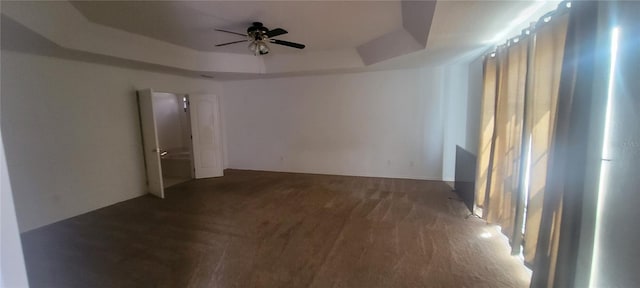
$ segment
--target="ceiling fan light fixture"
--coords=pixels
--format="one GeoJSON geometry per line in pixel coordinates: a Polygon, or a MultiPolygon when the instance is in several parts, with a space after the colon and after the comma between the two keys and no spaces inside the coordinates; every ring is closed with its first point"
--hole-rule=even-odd
{"type": "Polygon", "coordinates": [[[270,49],[264,41],[260,41],[260,43],[258,45],[259,54],[262,55],[268,54],[270,51],[270,49]]]}
{"type": "Polygon", "coordinates": [[[254,41],[250,43],[248,48],[253,54],[257,56],[260,55],[264,55],[269,53],[270,49],[264,41],[260,40],[256,41],[254,41]]]}
{"type": "Polygon", "coordinates": [[[258,51],[258,46],[257,41],[254,41],[250,42],[250,43],[248,47],[249,50],[256,55],[257,55],[257,54],[259,50],[258,51]]]}

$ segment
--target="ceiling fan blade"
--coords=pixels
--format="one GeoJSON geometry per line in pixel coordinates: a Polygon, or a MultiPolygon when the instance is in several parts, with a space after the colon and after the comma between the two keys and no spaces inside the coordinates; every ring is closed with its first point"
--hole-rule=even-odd
{"type": "Polygon", "coordinates": [[[246,37],[249,35],[245,34],[244,34],[236,32],[230,31],[219,29],[213,29],[216,31],[228,33],[246,37]]]}
{"type": "Polygon", "coordinates": [[[277,28],[272,30],[271,30],[265,33],[266,36],[270,38],[275,37],[281,35],[283,35],[289,33],[285,30],[281,28],[277,28]]]}
{"type": "Polygon", "coordinates": [[[304,49],[306,46],[303,44],[302,44],[291,42],[275,39],[270,39],[270,42],[276,44],[291,47],[299,49],[304,49]]]}
{"type": "Polygon", "coordinates": [[[247,42],[250,40],[238,40],[240,41],[236,41],[220,44],[214,45],[217,47],[218,47],[234,44],[243,42],[247,42]]]}

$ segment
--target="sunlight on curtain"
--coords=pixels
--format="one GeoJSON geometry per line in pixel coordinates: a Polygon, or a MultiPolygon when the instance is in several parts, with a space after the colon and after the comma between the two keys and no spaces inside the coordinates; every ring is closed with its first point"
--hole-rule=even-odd
{"type": "Polygon", "coordinates": [[[484,203],[487,186],[488,169],[494,129],[496,88],[497,63],[497,59],[493,53],[493,56],[485,58],[484,65],[484,83],[481,110],[481,116],[479,146],[479,150],[477,164],[475,201],[477,206],[483,207],[484,203]]]}
{"type": "Polygon", "coordinates": [[[568,14],[563,14],[551,19],[549,23],[537,28],[529,70],[530,75],[529,92],[527,106],[527,125],[525,129],[525,135],[531,136],[531,156],[528,193],[527,211],[525,223],[524,244],[524,258],[527,263],[533,263],[540,225],[543,203],[543,197],[545,190],[549,151],[555,124],[557,102],[562,68],[568,19],[568,14]]]}
{"type": "Polygon", "coordinates": [[[517,40],[511,40],[507,46],[499,49],[497,53],[499,70],[498,77],[498,88],[495,121],[495,129],[493,155],[493,160],[490,165],[491,171],[488,201],[485,202],[486,218],[488,222],[500,225],[504,234],[510,239],[513,237],[517,202],[517,191],[519,180],[519,172],[521,156],[524,108],[526,76],[527,70],[527,54],[530,37],[517,40]]]}
{"type": "MultiPolygon", "coordinates": [[[[519,253],[522,244],[525,262],[532,266],[535,257],[543,207],[550,148],[554,131],[568,20],[567,6],[556,12],[546,15],[534,26],[533,30],[528,29],[519,37],[509,40],[506,45],[499,46],[495,53],[485,59],[484,68],[484,80],[481,128],[476,179],[476,205],[482,208],[483,216],[488,222],[501,226],[503,233],[509,238],[513,253],[519,253]]],[[[559,226],[559,217],[554,217],[554,225],[559,226]]],[[[560,210],[555,210],[554,214],[560,215],[560,210]]]]}
{"type": "Polygon", "coordinates": [[[597,61],[598,2],[585,1],[580,3],[562,2],[556,10],[548,13],[520,36],[497,48],[495,57],[485,58],[485,70],[481,130],[476,181],[476,201],[488,223],[499,225],[509,240],[514,254],[519,253],[522,244],[524,260],[533,270],[531,287],[572,287],[576,277],[583,214],[584,180],[591,172],[587,170],[588,148],[591,96],[597,94],[593,85],[601,73],[595,69],[597,61]]]}
{"type": "MultiPolygon", "coordinates": [[[[565,26],[564,31],[557,31],[559,39],[564,34],[564,44],[556,48],[562,55],[562,70],[559,84],[553,84],[552,88],[557,90],[555,119],[550,118],[552,133],[548,147],[540,156],[548,154],[545,181],[540,183],[544,192],[542,207],[537,208],[541,213],[537,235],[528,235],[536,241],[535,254],[531,287],[575,287],[580,247],[588,243],[582,243],[581,234],[584,218],[589,211],[582,210],[585,202],[586,178],[595,176],[596,170],[587,168],[589,162],[598,163],[599,155],[591,155],[588,141],[592,132],[592,101],[601,97],[601,85],[594,85],[605,72],[600,68],[606,60],[606,54],[600,52],[598,18],[600,2],[585,1],[574,3],[567,20],[559,16],[550,26],[555,29],[565,26]]],[[[555,41],[558,46],[562,41],[555,41]]],[[[546,66],[555,64],[550,62],[546,66]]],[[[532,126],[535,133],[536,126],[532,126]]]]}

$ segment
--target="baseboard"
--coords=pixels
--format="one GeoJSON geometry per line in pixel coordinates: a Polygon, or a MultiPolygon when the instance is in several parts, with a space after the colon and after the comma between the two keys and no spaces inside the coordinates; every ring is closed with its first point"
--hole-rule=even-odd
{"type": "Polygon", "coordinates": [[[378,178],[387,179],[398,179],[415,180],[436,181],[443,182],[442,178],[436,178],[424,177],[420,178],[399,176],[385,176],[377,175],[355,174],[345,173],[341,174],[329,173],[325,173],[313,171],[305,171],[283,170],[270,170],[258,169],[244,168],[230,167],[226,167],[225,170],[236,170],[251,171],[262,172],[285,173],[303,174],[314,175],[339,176],[358,177],[378,178]]]}

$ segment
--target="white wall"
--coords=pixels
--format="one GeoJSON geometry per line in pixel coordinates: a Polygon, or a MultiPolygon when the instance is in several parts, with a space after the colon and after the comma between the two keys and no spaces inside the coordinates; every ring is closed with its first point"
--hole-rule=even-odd
{"type": "Polygon", "coordinates": [[[145,194],[145,179],[135,90],[145,88],[177,93],[216,93],[216,82],[74,61],[3,51],[2,56],[2,130],[20,230],[25,231],[145,194]]]}
{"type": "Polygon", "coordinates": [[[223,82],[222,102],[227,156],[227,168],[351,175],[428,179],[442,179],[443,145],[443,70],[439,68],[427,68],[362,73],[223,82]]]}
{"type": "Polygon", "coordinates": [[[28,287],[28,284],[22,249],[16,216],[15,209],[6,163],[4,145],[0,139],[0,239],[0,287],[28,287]]]}
{"type": "Polygon", "coordinates": [[[444,78],[443,91],[444,113],[443,118],[444,132],[443,136],[442,179],[445,181],[455,181],[455,173],[456,146],[460,146],[477,156],[482,95],[482,58],[480,58],[470,63],[452,64],[444,67],[444,78]]]}
{"type": "MultiPolygon", "coordinates": [[[[4,141],[2,139],[1,124],[0,127],[0,287],[28,287],[28,283],[23,253],[17,220],[13,196],[7,165],[4,141]]],[[[2,118],[0,113],[0,124],[2,118]]],[[[0,70],[0,80],[2,73],[0,70]]],[[[0,101],[0,110],[2,101],[0,101]]],[[[0,50],[0,58],[2,53],[0,50]]]]}
{"type": "Polygon", "coordinates": [[[25,231],[106,206],[144,194],[145,181],[135,94],[136,89],[153,88],[157,91],[177,93],[212,93],[221,95],[227,168],[423,179],[454,179],[442,171],[453,166],[455,145],[465,143],[464,130],[447,131],[453,129],[464,129],[467,119],[452,117],[451,111],[465,111],[466,87],[466,70],[460,67],[448,68],[430,68],[257,80],[218,82],[5,51],[2,56],[2,125],[20,230],[25,231]],[[445,80],[445,77],[458,77],[461,81],[445,80]]]}
{"type": "Polygon", "coordinates": [[[450,65],[445,67],[444,71],[445,75],[443,92],[444,104],[444,110],[443,160],[442,164],[443,168],[443,180],[448,181],[454,181],[455,177],[455,167],[456,145],[466,148],[468,88],[469,67],[466,65],[450,65]]]}
{"type": "Polygon", "coordinates": [[[28,283],[21,243],[16,217],[15,208],[6,162],[4,146],[2,139],[0,139],[0,235],[0,287],[28,287],[28,283]]]}
{"type": "Polygon", "coordinates": [[[483,90],[483,58],[481,56],[469,64],[468,69],[467,103],[466,128],[466,145],[463,146],[464,148],[477,156],[480,133],[482,96],[483,90]]]}
{"type": "MultiPolygon", "coordinates": [[[[640,115],[638,111],[640,105],[640,74],[638,70],[640,63],[638,35],[640,28],[638,24],[638,15],[640,11],[640,3],[631,1],[610,3],[609,10],[603,9],[601,15],[606,13],[613,21],[601,21],[606,24],[615,23],[620,28],[618,55],[611,98],[610,116],[606,154],[596,151],[604,158],[610,160],[601,162],[602,170],[597,201],[597,220],[595,234],[593,271],[591,287],[637,287],[640,282],[640,274],[637,269],[640,264],[640,252],[637,242],[640,236],[640,227],[637,222],[640,217],[640,188],[640,178],[637,173],[640,169],[640,115]]],[[[605,34],[600,45],[609,48],[611,41],[610,35],[605,34]]],[[[596,110],[605,111],[603,103],[597,103],[596,110]]],[[[597,94],[596,98],[604,98],[602,94],[597,94]]],[[[597,127],[599,131],[604,131],[604,127],[597,127]]]]}

